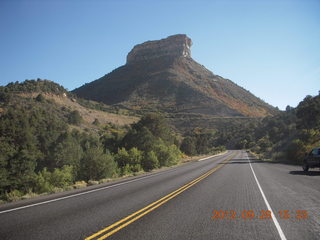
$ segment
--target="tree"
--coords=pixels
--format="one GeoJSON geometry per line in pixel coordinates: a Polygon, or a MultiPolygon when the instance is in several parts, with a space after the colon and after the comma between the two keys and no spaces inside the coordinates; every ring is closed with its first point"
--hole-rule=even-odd
{"type": "Polygon", "coordinates": [[[196,139],[194,137],[188,136],[184,138],[182,142],[180,147],[181,151],[188,155],[195,155],[197,154],[196,145],[196,139]]]}
{"type": "Polygon", "coordinates": [[[125,148],[129,149],[135,147],[136,147],[140,150],[145,151],[151,151],[157,140],[155,136],[153,136],[153,135],[149,129],[145,127],[141,128],[137,130],[135,129],[131,129],[126,135],[123,139],[122,144],[125,148]]]}
{"type": "Polygon", "coordinates": [[[300,102],[297,108],[297,116],[299,120],[299,124],[298,127],[301,128],[311,129],[312,128],[316,128],[320,129],[320,96],[313,97],[309,96],[308,96],[301,102],[300,102]]]}
{"type": "Polygon", "coordinates": [[[100,125],[100,122],[96,117],[92,124],[97,126],[100,125]]]}
{"type": "Polygon", "coordinates": [[[154,152],[155,151],[150,151],[146,153],[145,152],[142,162],[142,166],[145,171],[149,171],[151,170],[159,167],[159,162],[157,156],[154,152]]]}
{"type": "Polygon", "coordinates": [[[73,174],[76,179],[80,170],[80,162],[83,155],[83,151],[79,142],[80,141],[73,137],[71,133],[65,132],[67,133],[62,134],[58,140],[57,141],[52,152],[52,160],[55,164],[54,163],[55,167],[61,168],[66,165],[69,165],[73,167],[73,174]]]}
{"type": "Polygon", "coordinates": [[[45,97],[41,94],[39,94],[36,98],[35,97],[36,101],[40,102],[44,102],[45,101],[45,97]]]}
{"type": "Polygon", "coordinates": [[[55,168],[53,172],[48,171],[48,169],[46,168],[39,172],[37,176],[34,178],[36,179],[35,183],[34,190],[39,193],[49,192],[53,192],[55,187],[56,188],[62,188],[62,189],[70,185],[74,180],[72,166],[64,166],[63,168],[59,169],[60,168],[55,168]]]}
{"type": "Polygon", "coordinates": [[[288,161],[297,163],[302,164],[303,159],[305,154],[308,150],[306,146],[301,140],[297,139],[296,139],[292,141],[291,141],[286,151],[286,156],[288,161]]]}
{"type": "Polygon", "coordinates": [[[75,110],[71,112],[68,117],[68,120],[70,124],[79,125],[80,125],[81,121],[82,123],[82,118],[79,112],[80,111],[75,110]]]}
{"type": "Polygon", "coordinates": [[[122,149],[118,149],[118,151],[116,155],[115,156],[115,160],[118,165],[118,166],[120,169],[126,167],[124,166],[129,165],[130,161],[129,155],[125,148],[120,148],[122,149]]]}
{"type": "Polygon", "coordinates": [[[138,172],[142,170],[141,163],[143,155],[142,154],[143,152],[134,147],[135,148],[131,148],[128,153],[129,155],[129,164],[132,172],[138,172]]]}
{"type": "Polygon", "coordinates": [[[11,101],[12,97],[12,95],[6,91],[6,88],[0,86],[0,103],[4,103],[5,105],[9,103],[11,101]]]}
{"type": "Polygon", "coordinates": [[[84,180],[88,181],[89,180],[98,180],[109,177],[112,177],[116,170],[116,165],[113,158],[111,154],[106,154],[104,153],[102,148],[100,147],[92,147],[85,152],[83,157],[81,161],[81,170],[80,174],[84,180]]]}
{"type": "Polygon", "coordinates": [[[165,142],[169,144],[173,144],[174,142],[174,136],[172,131],[166,120],[162,115],[154,113],[151,113],[144,115],[138,123],[134,124],[133,123],[132,129],[133,129],[139,132],[140,131],[144,128],[147,128],[155,138],[160,138],[165,142]]]}
{"type": "Polygon", "coordinates": [[[165,166],[171,166],[178,163],[181,157],[181,153],[179,149],[174,145],[167,146],[162,143],[158,143],[160,144],[155,145],[153,149],[153,150],[155,153],[159,162],[160,167],[165,166]]]}
{"type": "Polygon", "coordinates": [[[35,156],[30,152],[27,150],[23,149],[18,152],[10,159],[8,164],[9,168],[9,174],[8,178],[10,183],[10,190],[19,189],[23,191],[23,192],[27,192],[33,185],[34,175],[35,177],[36,160],[35,156]]]}
{"type": "Polygon", "coordinates": [[[132,127],[124,137],[121,145],[128,149],[135,147],[142,151],[147,152],[153,150],[153,146],[157,145],[160,141],[166,145],[170,145],[178,142],[173,132],[165,119],[162,115],[152,113],[147,115],[143,116],[139,122],[132,125],[132,127]]]}

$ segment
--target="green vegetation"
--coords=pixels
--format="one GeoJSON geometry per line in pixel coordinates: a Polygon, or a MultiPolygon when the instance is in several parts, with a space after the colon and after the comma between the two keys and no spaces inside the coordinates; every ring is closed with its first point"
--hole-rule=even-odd
{"type": "Polygon", "coordinates": [[[21,83],[17,82],[13,83],[9,83],[6,87],[0,87],[7,92],[16,93],[28,93],[35,92],[50,93],[58,95],[65,93],[66,95],[68,92],[65,88],[52,81],[48,80],[43,80],[38,78],[37,80],[25,80],[25,81],[21,83]]]}
{"type": "Polygon", "coordinates": [[[315,147],[320,146],[320,96],[308,96],[295,108],[288,106],[285,111],[279,113],[273,116],[269,116],[261,119],[248,119],[245,121],[229,121],[224,124],[211,129],[196,128],[186,133],[180,148],[183,152],[189,155],[204,154],[211,152],[215,149],[222,150],[224,146],[229,149],[249,149],[260,157],[265,159],[281,161],[293,164],[301,164],[305,154],[315,147]]]}
{"type": "Polygon", "coordinates": [[[161,116],[147,115],[138,123],[133,125],[129,130],[112,128],[113,135],[108,135],[111,127],[106,127],[105,134],[101,136],[84,133],[69,129],[67,123],[79,124],[77,121],[70,121],[69,115],[74,113],[65,113],[65,118],[58,118],[47,111],[45,106],[51,103],[41,104],[35,99],[30,100],[29,104],[21,106],[7,106],[5,111],[0,118],[0,153],[0,195],[2,200],[10,201],[31,193],[42,193],[62,191],[77,182],[86,181],[93,181],[136,173],[144,170],[149,171],[158,167],[175,165],[180,161],[181,153],[177,146],[173,144],[174,140],[170,139],[173,135],[161,116]]]}
{"type": "Polygon", "coordinates": [[[93,131],[81,128],[83,120],[80,112],[66,107],[62,107],[46,97],[43,93],[60,94],[67,91],[50,81],[31,80],[23,83],[10,84],[5,87],[0,87],[0,201],[10,201],[34,196],[41,194],[55,192],[82,187],[108,181],[112,178],[135,174],[141,172],[174,165],[179,163],[183,154],[194,155],[212,154],[223,151],[227,148],[234,149],[249,149],[264,158],[286,161],[292,163],[300,164],[304,154],[312,148],[320,145],[320,96],[308,96],[295,108],[290,107],[274,116],[240,122],[228,120],[228,124],[222,125],[217,128],[195,128],[185,132],[183,137],[174,131],[168,123],[165,117],[156,113],[150,113],[141,117],[140,121],[131,125],[121,126],[109,123],[103,125],[96,118],[92,123],[93,131]],[[22,97],[19,93],[37,91],[35,97],[22,97]]]}
{"type": "Polygon", "coordinates": [[[68,120],[69,124],[78,125],[80,125],[81,121],[82,123],[82,118],[80,114],[77,110],[75,110],[71,112],[68,116],[68,120]]]}
{"type": "Polygon", "coordinates": [[[240,125],[226,126],[226,128],[219,131],[215,144],[226,144],[227,147],[241,149],[249,149],[253,152],[257,153],[261,158],[286,162],[294,164],[301,164],[305,154],[311,150],[311,149],[320,145],[320,96],[308,96],[295,108],[288,106],[285,111],[271,117],[266,117],[260,120],[253,121],[249,121],[240,125]]]}
{"type": "Polygon", "coordinates": [[[268,118],[263,121],[259,127],[260,133],[257,146],[253,149],[264,157],[279,160],[284,160],[291,163],[301,164],[305,154],[311,150],[311,149],[320,145],[320,96],[307,96],[295,109],[288,106],[286,111],[272,118],[268,118]]]}
{"type": "MultiPolygon", "coordinates": [[[[41,93],[34,98],[27,98],[15,94],[16,89],[25,89],[18,84],[9,84],[10,88],[4,87],[0,88],[0,167],[0,199],[4,201],[10,201],[45,193],[57,192],[73,188],[77,188],[115,177],[134,174],[143,171],[150,171],[156,168],[177,164],[181,158],[181,153],[177,145],[176,136],[167,123],[163,116],[155,114],[147,114],[138,122],[130,126],[121,127],[111,124],[102,126],[96,120],[94,124],[99,125],[99,131],[93,132],[82,131],[76,127],[82,123],[82,117],[78,111],[72,111],[67,108],[61,107],[54,102],[45,98],[41,93]]],[[[30,86],[29,82],[21,84],[28,89],[38,89],[30,86]]],[[[35,84],[47,89],[40,81],[31,81],[35,84]]],[[[46,82],[49,86],[52,82],[46,82]]]]}

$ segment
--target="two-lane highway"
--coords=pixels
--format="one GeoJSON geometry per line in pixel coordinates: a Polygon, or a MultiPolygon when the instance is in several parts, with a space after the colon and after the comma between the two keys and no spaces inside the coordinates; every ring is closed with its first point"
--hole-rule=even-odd
{"type": "Polygon", "coordinates": [[[73,194],[56,199],[54,194],[45,202],[35,199],[26,203],[24,202],[4,205],[0,207],[0,239],[144,239],[320,239],[320,171],[305,175],[300,167],[268,163],[249,159],[245,151],[229,151],[228,153],[201,161],[187,164],[161,172],[105,185],[90,191],[73,194]]]}

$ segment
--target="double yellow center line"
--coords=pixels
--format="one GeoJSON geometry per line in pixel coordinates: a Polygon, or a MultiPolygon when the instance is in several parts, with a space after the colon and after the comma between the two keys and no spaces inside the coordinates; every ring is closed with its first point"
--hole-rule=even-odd
{"type": "Polygon", "coordinates": [[[141,209],[130,215],[105,228],[94,234],[84,239],[86,240],[90,240],[94,239],[101,240],[105,239],[110,236],[117,232],[123,228],[137,220],[150,212],[154,210],[186,190],[204,179],[216,171],[220,168],[228,161],[234,157],[234,155],[231,156],[231,157],[225,160],[220,164],[199,177],[181,187],[173,192],[154,202],[141,209]]]}

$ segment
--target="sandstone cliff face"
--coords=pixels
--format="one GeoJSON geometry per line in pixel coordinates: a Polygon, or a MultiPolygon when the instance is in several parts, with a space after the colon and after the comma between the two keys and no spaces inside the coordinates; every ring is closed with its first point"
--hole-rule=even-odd
{"type": "Polygon", "coordinates": [[[190,48],[192,44],[191,39],[184,34],[179,34],[171,36],[164,39],[153,41],[148,41],[137,45],[131,50],[127,56],[127,64],[129,64],[141,61],[145,61],[165,56],[182,57],[191,58],[191,52],[190,48]]]}
{"type": "Polygon", "coordinates": [[[116,106],[119,105],[126,108],[134,110],[140,113],[158,111],[167,113],[177,117],[198,114],[202,116],[227,117],[262,117],[275,114],[277,110],[253,95],[249,92],[229,80],[216,75],[191,58],[191,39],[184,35],[180,34],[156,41],[149,41],[138,45],[134,47],[127,57],[127,64],[116,69],[110,73],[95,81],[74,90],[77,95],[83,98],[99,101],[116,106]]]}

